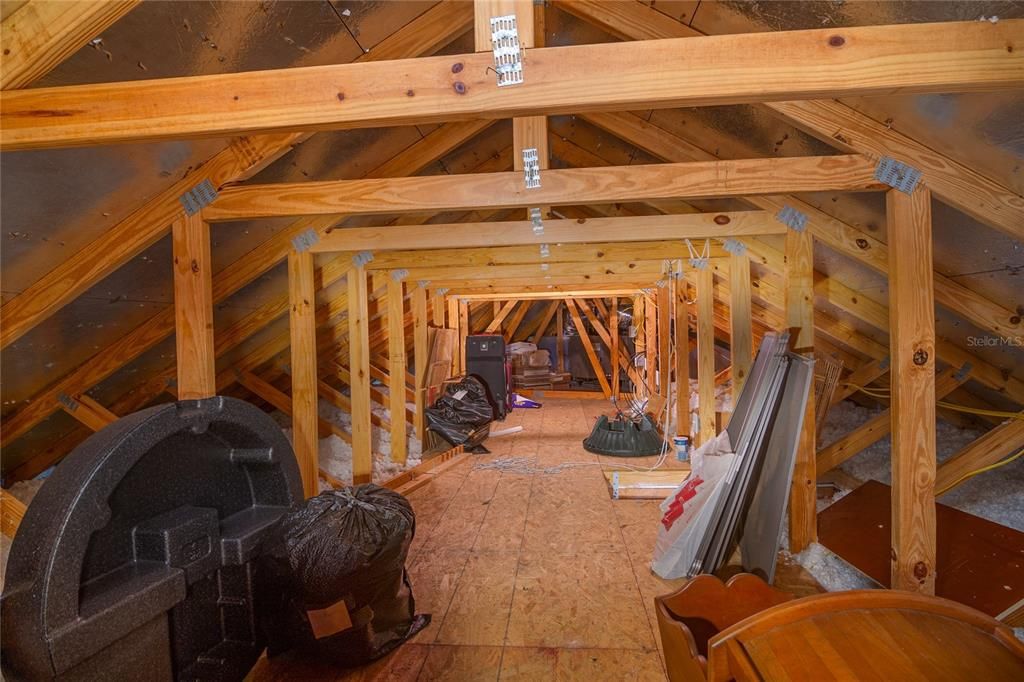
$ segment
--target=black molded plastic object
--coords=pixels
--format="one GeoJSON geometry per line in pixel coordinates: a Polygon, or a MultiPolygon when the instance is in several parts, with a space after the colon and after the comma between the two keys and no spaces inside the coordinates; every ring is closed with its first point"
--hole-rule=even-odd
{"type": "Polygon", "coordinates": [[[637,424],[620,416],[611,421],[603,414],[598,420],[589,437],[583,441],[584,449],[593,453],[611,456],[630,457],[652,456],[661,454],[663,445],[662,439],[648,415],[644,415],[643,419],[637,424]]]}
{"type": "Polygon", "coordinates": [[[258,621],[261,593],[256,589],[256,562],[267,542],[280,542],[277,520],[302,500],[301,479],[292,449],[278,426],[262,410],[240,400],[217,397],[155,406],[120,419],[84,441],[57,468],[30,505],[12,544],[2,602],[3,670],[8,679],[118,680],[241,680],[265,648],[258,621]]]}

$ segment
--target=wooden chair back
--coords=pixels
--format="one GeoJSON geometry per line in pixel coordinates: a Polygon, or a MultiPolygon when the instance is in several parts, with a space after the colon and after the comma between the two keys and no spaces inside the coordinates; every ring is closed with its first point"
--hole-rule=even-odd
{"type": "Polygon", "coordinates": [[[668,675],[671,682],[704,682],[706,678],[706,666],[709,640],[718,633],[765,609],[794,599],[794,595],[775,589],[753,574],[738,574],[725,583],[713,575],[700,575],[690,580],[673,594],[655,597],[655,607],[668,675]]]}

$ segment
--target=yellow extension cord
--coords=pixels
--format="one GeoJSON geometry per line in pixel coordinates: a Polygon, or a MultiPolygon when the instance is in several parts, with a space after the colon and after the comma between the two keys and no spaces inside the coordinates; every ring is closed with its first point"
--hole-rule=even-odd
{"type": "Polygon", "coordinates": [[[1011,462],[1017,459],[1024,454],[1024,447],[1015,454],[1003,460],[967,473],[962,476],[941,490],[935,492],[935,496],[938,497],[962,482],[974,476],[987,471],[995,469],[1011,462]]]}
{"type": "MultiPolygon", "coordinates": [[[[1008,412],[968,407],[940,400],[936,403],[942,407],[956,411],[972,414],[1015,420],[1024,420],[1024,411],[1018,412],[1008,412]]],[[[936,491],[935,496],[940,496],[962,482],[976,475],[995,469],[1011,462],[1024,455],[1024,447],[1019,451],[1003,460],[967,473],[940,491],[936,491]]],[[[887,399],[891,397],[891,389],[881,387],[873,389],[857,385],[850,382],[842,382],[847,386],[851,387],[871,397],[887,399]]]]}

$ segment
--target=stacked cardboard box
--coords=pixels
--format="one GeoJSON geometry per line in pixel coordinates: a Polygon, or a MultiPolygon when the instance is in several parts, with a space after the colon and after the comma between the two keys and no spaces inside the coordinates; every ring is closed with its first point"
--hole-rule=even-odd
{"type": "MultiPolygon", "coordinates": [[[[534,347],[522,347],[515,349],[511,354],[514,386],[520,388],[530,388],[547,386],[567,380],[567,375],[552,373],[550,355],[547,350],[538,350],[534,347]]],[[[532,344],[521,344],[525,346],[532,346],[532,344]]]]}

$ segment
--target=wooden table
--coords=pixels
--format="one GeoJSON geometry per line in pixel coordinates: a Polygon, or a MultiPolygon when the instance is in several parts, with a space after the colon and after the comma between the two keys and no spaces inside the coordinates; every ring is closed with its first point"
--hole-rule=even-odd
{"type": "Polygon", "coordinates": [[[935,597],[885,590],[863,590],[811,596],[771,607],[720,632],[709,641],[708,680],[901,680],[966,680],[970,682],[993,682],[997,680],[1024,680],[1024,645],[1013,637],[1012,630],[987,615],[963,605],[935,597]]]}

